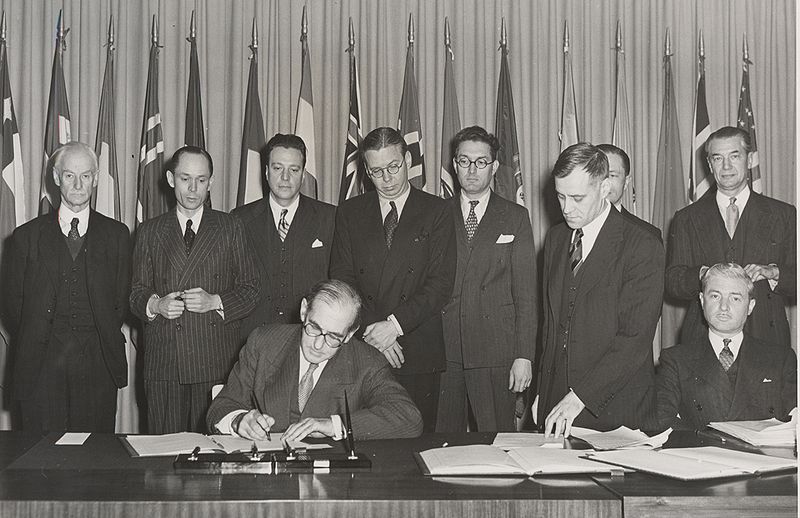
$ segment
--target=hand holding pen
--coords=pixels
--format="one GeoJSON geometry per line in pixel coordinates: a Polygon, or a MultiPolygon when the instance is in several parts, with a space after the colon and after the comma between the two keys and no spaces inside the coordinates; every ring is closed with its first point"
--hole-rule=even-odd
{"type": "Polygon", "coordinates": [[[253,393],[251,393],[251,403],[254,409],[239,415],[235,418],[232,424],[233,431],[242,437],[253,440],[271,440],[270,428],[276,423],[274,418],[262,412],[253,393]]]}

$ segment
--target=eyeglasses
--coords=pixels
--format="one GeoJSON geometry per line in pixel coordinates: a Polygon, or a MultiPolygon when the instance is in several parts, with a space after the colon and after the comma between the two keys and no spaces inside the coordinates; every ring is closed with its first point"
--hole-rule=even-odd
{"type": "Polygon", "coordinates": [[[373,178],[384,178],[385,172],[388,172],[390,176],[396,175],[400,170],[402,166],[402,163],[393,163],[383,168],[372,168],[367,171],[369,175],[373,178]]]}
{"type": "Polygon", "coordinates": [[[323,336],[326,344],[332,348],[338,348],[342,346],[344,342],[342,338],[335,336],[329,332],[323,332],[321,328],[312,322],[307,322],[303,324],[303,331],[310,337],[315,337],[323,336]]]}
{"type": "Polygon", "coordinates": [[[480,170],[484,169],[491,163],[486,157],[481,157],[475,160],[471,160],[465,156],[459,156],[456,160],[457,165],[464,169],[468,169],[471,165],[475,165],[476,168],[480,170]]]}

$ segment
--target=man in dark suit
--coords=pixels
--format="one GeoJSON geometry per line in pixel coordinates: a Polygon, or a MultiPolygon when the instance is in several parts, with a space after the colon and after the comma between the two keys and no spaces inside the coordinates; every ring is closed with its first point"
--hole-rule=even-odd
{"type": "Polygon", "coordinates": [[[608,199],[608,161],[600,150],[588,143],[580,143],[563,150],[554,167],[555,188],[565,221],[552,227],[546,236],[544,255],[544,314],[543,351],[538,382],[538,422],[549,433],[569,435],[572,424],[599,430],[613,429],[621,425],[649,429],[655,426],[652,411],[654,395],[654,376],[652,342],[662,303],[664,260],[664,249],[657,237],[611,208],[608,199]]]}
{"type": "Polygon", "coordinates": [[[451,211],[444,200],[410,187],[407,169],[412,159],[402,136],[395,129],[383,127],[372,131],[362,140],[361,151],[369,175],[377,189],[346,201],[338,208],[331,262],[330,277],[343,280],[357,287],[364,300],[365,326],[364,341],[381,351],[394,368],[399,381],[408,391],[422,414],[426,432],[435,430],[440,374],[445,366],[441,311],[452,291],[455,269],[455,246],[451,211]]]}
{"type": "Polygon", "coordinates": [[[148,410],[148,430],[155,434],[185,431],[203,431],[212,385],[223,382],[230,371],[240,347],[239,326],[241,320],[257,305],[259,281],[241,221],[234,216],[204,207],[212,177],[213,165],[209,154],[198,147],[186,146],[176,151],[167,172],[167,180],[174,189],[177,201],[177,208],[145,222],[139,227],[134,254],[134,269],[130,301],[132,310],[145,323],[144,379],[148,410]]]}
{"type": "Polygon", "coordinates": [[[442,380],[437,431],[467,431],[468,409],[473,413],[478,431],[515,431],[515,396],[529,388],[532,376],[532,362],[535,350],[537,313],[536,308],[535,254],[531,223],[526,209],[493,193],[490,187],[498,165],[496,157],[499,147],[497,139],[478,125],[462,129],[454,138],[452,144],[455,149],[454,165],[460,184],[460,195],[449,200],[453,217],[457,247],[456,279],[452,295],[442,312],[447,364],[442,380]]]}
{"type": "Polygon", "coordinates": [[[657,412],[660,428],[675,427],[702,429],[710,422],[745,420],[758,420],[772,418],[788,420],[790,411],[797,406],[797,383],[796,356],[792,348],[760,341],[743,332],[747,318],[757,304],[754,294],[754,285],[750,277],[741,266],[728,263],[715,265],[706,270],[701,281],[703,290],[698,297],[709,329],[705,338],[699,342],[679,345],[662,351],[657,378],[657,412]]]}
{"type": "Polygon", "coordinates": [[[753,159],[748,133],[738,128],[724,127],[711,134],[705,146],[708,161],[716,182],[716,188],[709,189],[701,199],[677,212],[670,227],[666,276],[666,291],[669,296],[691,302],[681,328],[681,343],[694,343],[705,338],[707,330],[698,301],[701,276],[709,266],[722,261],[743,265],[755,286],[755,298],[758,302],[744,329],[753,338],[790,347],[790,329],[785,310],[788,301],[796,296],[796,210],[793,206],[751,191],[748,182],[748,171],[753,159]]]}
{"type": "Polygon", "coordinates": [[[74,431],[114,432],[117,395],[117,389],[127,385],[127,362],[125,354],[125,340],[121,330],[130,288],[130,236],[125,226],[94,211],[89,206],[93,190],[98,181],[98,159],[90,147],[78,142],[71,142],[59,148],[51,159],[53,177],[61,192],[61,202],[57,212],[43,215],[17,228],[10,241],[7,276],[3,297],[12,340],[13,362],[13,398],[19,402],[23,429],[37,432],[74,431]]]}
{"type": "Polygon", "coordinates": [[[301,325],[272,325],[256,329],[249,338],[223,389],[211,404],[207,420],[209,429],[253,439],[265,439],[267,431],[283,432],[283,439],[300,441],[307,436],[341,439],[346,432],[343,420],[345,412],[344,398],[345,390],[351,411],[353,433],[356,439],[378,439],[416,437],[422,432],[422,418],[407,393],[395,380],[383,356],[373,348],[353,337],[360,324],[361,301],[357,292],[343,281],[331,280],[318,283],[301,302],[301,325]]]}
{"type": "Polygon", "coordinates": [[[295,135],[276,134],[266,144],[267,168],[266,176],[270,191],[267,197],[236,209],[232,213],[242,219],[248,239],[252,245],[261,282],[261,293],[258,305],[243,321],[240,330],[241,340],[244,344],[252,329],[270,323],[300,323],[299,307],[302,297],[318,282],[327,278],[335,218],[335,207],[300,194],[305,169],[306,147],[302,139],[295,135]]]}

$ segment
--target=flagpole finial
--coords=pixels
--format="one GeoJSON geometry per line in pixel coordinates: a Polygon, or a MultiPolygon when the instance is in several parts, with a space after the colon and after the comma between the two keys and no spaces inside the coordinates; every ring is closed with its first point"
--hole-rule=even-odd
{"type": "Polygon", "coordinates": [[[623,40],[621,24],[620,20],[618,20],[617,23],[616,36],[615,49],[619,52],[623,52],[623,40]]]}
{"type": "Polygon", "coordinates": [[[414,29],[413,17],[413,13],[409,13],[408,32],[408,43],[409,45],[413,45],[415,40],[414,29]]]}
{"type": "Polygon", "coordinates": [[[63,29],[63,11],[59,9],[59,15],[57,25],[57,43],[59,41],[61,50],[64,51],[68,48],[67,47],[65,38],[70,29],[63,29]]]}
{"type": "Polygon", "coordinates": [[[746,32],[744,33],[743,34],[743,61],[747,62],[751,61],[749,59],[749,50],[747,40],[746,32]]]}
{"type": "Polygon", "coordinates": [[[451,40],[449,22],[448,17],[445,17],[445,46],[450,47],[451,43],[451,40]]]}
{"type": "Polygon", "coordinates": [[[251,34],[251,49],[254,50],[258,48],[258,31],[257,26],[256,19],[254,16],[253,18],[251,34]]]}
{"type": "Polygon", "coordinates": [[[570,43],[569,30],[567,20],[565,20],[564,23],[563,49],[563,53],[568,53],[570,49],[570,43]]]}
{"type": "Polygon", "coordinates": [[[3,10],[2,15],[2,19],[0,22],[0,42],[5,42],[6,40],[7,32],[7,28],[6,15],[5,10],[3,10]]]}
{"type": "Polygon", "coordinates": [[[699,46],[698,50],[699,56],[701,59],[705,58],[705,54],[704,39],[702,29],[699,32],[699,46]]]}
{"type": "Polygon", "coordinates": [[[153,15],[152,19],[151,34],[151,43],[157,47],[159,43],[158,28],[158,22],[157,15],[153,15]]]}
{"type": "Polygon", "coordinates": [[[109,19],[109,24],[107,36],[107,45],[110,50],[114,50],[115,36],[114,32],[113,17],[113,13],[109,19]]]}
{"type": "Polygon", "coordinates": [[[666,27],[665,44],[665,57],[668,57],[672,55],[672,49],[671,40],[670,29],[666,27]]]}
{"type": "Polygon", "coordinates": [[[304,4],[303,9],[302,15],[301,30],[301,39],[306,38],[308,33],[307,10],[307,5],[304,4]]]}
{"type": "Polygon", "coordinates": [[[500,44],[501,48],[506,48],[507,46],[507,32],[505,23],[505,19],[503,16],[501,19],[501,23],[500,44]]]}
{"type": "Polygon", "coordinates": [[[192,10],[190,25],[190,29],[189,40],[190,41],[194,40],[196,37],[196,31],[195,14],[195,10],[192,10]]]}
{"type": "Polygon", "coordinates": [[[354,49],[355,41],[355,37],[353,24],[352,17],[349,17],[348,41],[349,45],[349,50],[350,50],[354,49]]]}

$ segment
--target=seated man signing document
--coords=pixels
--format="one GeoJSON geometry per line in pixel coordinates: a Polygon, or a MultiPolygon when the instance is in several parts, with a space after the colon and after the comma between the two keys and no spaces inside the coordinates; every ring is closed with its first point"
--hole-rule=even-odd
{"type": "Polygon", "coordinates": [[[268,431],[283,432],[282,438],[286,440],[301,440],[308,436],[341,439],[344,435],[344,397],[346,392],[351,411],[353,435],[357,439],[378,439],[416,437],[422,433],[422,418],[406,391],[394,378],[385,357],[374,348],[352,337],[360,325],[361,299],[356,291],[344,281],[331,280],[318,283],[301,302],[300,313],[302,324],[262,326],[252,331],[225,386],[211,404],[207,417],[208,429],[258,440],[266,439],[268,431]]]}

